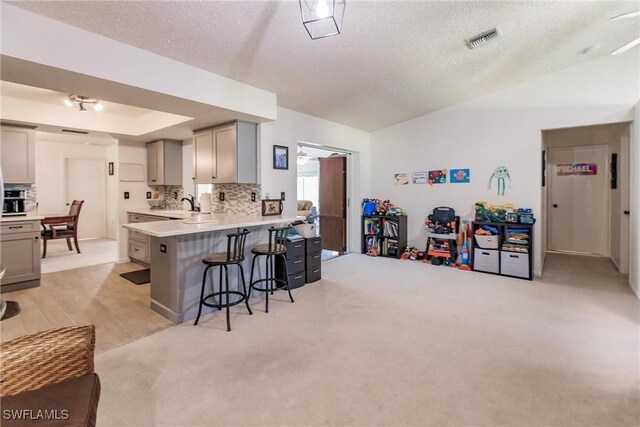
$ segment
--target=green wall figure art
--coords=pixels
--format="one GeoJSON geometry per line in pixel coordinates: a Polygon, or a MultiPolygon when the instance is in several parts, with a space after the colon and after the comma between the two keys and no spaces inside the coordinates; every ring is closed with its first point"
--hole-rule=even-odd
{"type": "Polygon", "coordinates": [[[497,196],[504,196],[505,190],[505,180],[509,179],[508,180],[509,184],[509,188],[511,189],[511,179],[507,168],[503,166],[497,166],[494,170],[490,178],[489,185],[489,189],[491,189],[493,179],[496,178],[497,192],[497,196]]]}

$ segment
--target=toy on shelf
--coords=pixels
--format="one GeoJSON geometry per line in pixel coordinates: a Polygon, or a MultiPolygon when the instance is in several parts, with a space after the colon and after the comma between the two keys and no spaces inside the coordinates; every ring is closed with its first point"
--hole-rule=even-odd
{"type": "Polygon", "coordinates": [[[480,201],[475,203],[475,222],[482,222],[506,223],[515,224],[535,224],[535,219],[531,208],[516,208],[513,204],[493,205],[483,201],[480,201]]]}
{"type": "Polygon", "coordinates": [[[363,214],[366,216],[372,216],[376,215],[383,216],[405,216],[406,214],[403,209],[396,206],[388,200],[375,199],[365,198],[362,203],[363,214]]]}

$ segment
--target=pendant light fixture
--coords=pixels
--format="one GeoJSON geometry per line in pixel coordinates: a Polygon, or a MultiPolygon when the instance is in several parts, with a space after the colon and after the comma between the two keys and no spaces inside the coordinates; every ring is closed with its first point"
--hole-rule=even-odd
{"type": "Polygon", "coordinates": [[[340,34],[341,32],[342,24],[346,2],[346,0],[299,0],[300,9],[303,23],[310,37],[314,40],[340,34]]]}
{"type": "Polygon", "coordinates": [[[64,103],[69,107],[74,107],[77,103],[80,112],[86,112],[87,110],[84,105],[93,105],[94,110],[98,111],[102,111],[104,107],[102,103],[97,99],[79,95],[70,94],[67,98],[64,99],[64,103]]]}

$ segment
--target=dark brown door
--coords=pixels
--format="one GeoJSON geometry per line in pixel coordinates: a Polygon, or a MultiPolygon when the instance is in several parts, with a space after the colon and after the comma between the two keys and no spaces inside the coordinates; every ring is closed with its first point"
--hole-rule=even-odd
{"type": "Polygon", "coordinates": [[[328,250],[336,251],[342,253],[346,250],[346,157],[342,156],[320,158],[319,187],[319,207],[320,233],[322,237],[322,248],[328,250]]]}

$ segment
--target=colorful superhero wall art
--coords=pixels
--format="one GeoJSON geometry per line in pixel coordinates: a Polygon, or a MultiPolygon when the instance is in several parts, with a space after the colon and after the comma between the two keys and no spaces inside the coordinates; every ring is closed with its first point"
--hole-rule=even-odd
{"type": "Polygon", "coordinates": [[[429,185],[440,184],[445,184],[447,181],[447,169],[444,169],[440,170],[434,170],[428,171],[428,177],[427,182],[429,185]]]}
{"type": "Polygon", "coordinates": [[[511,179],[507,168],[503,166],[499,166],[494,169],[489,182],[489,189],[491,189],[493,180],[496,179],[497,193],[498,196],[504,196],[505,190],[505,180],[509,180],[509,188],[511,188],[511,179]]]}

